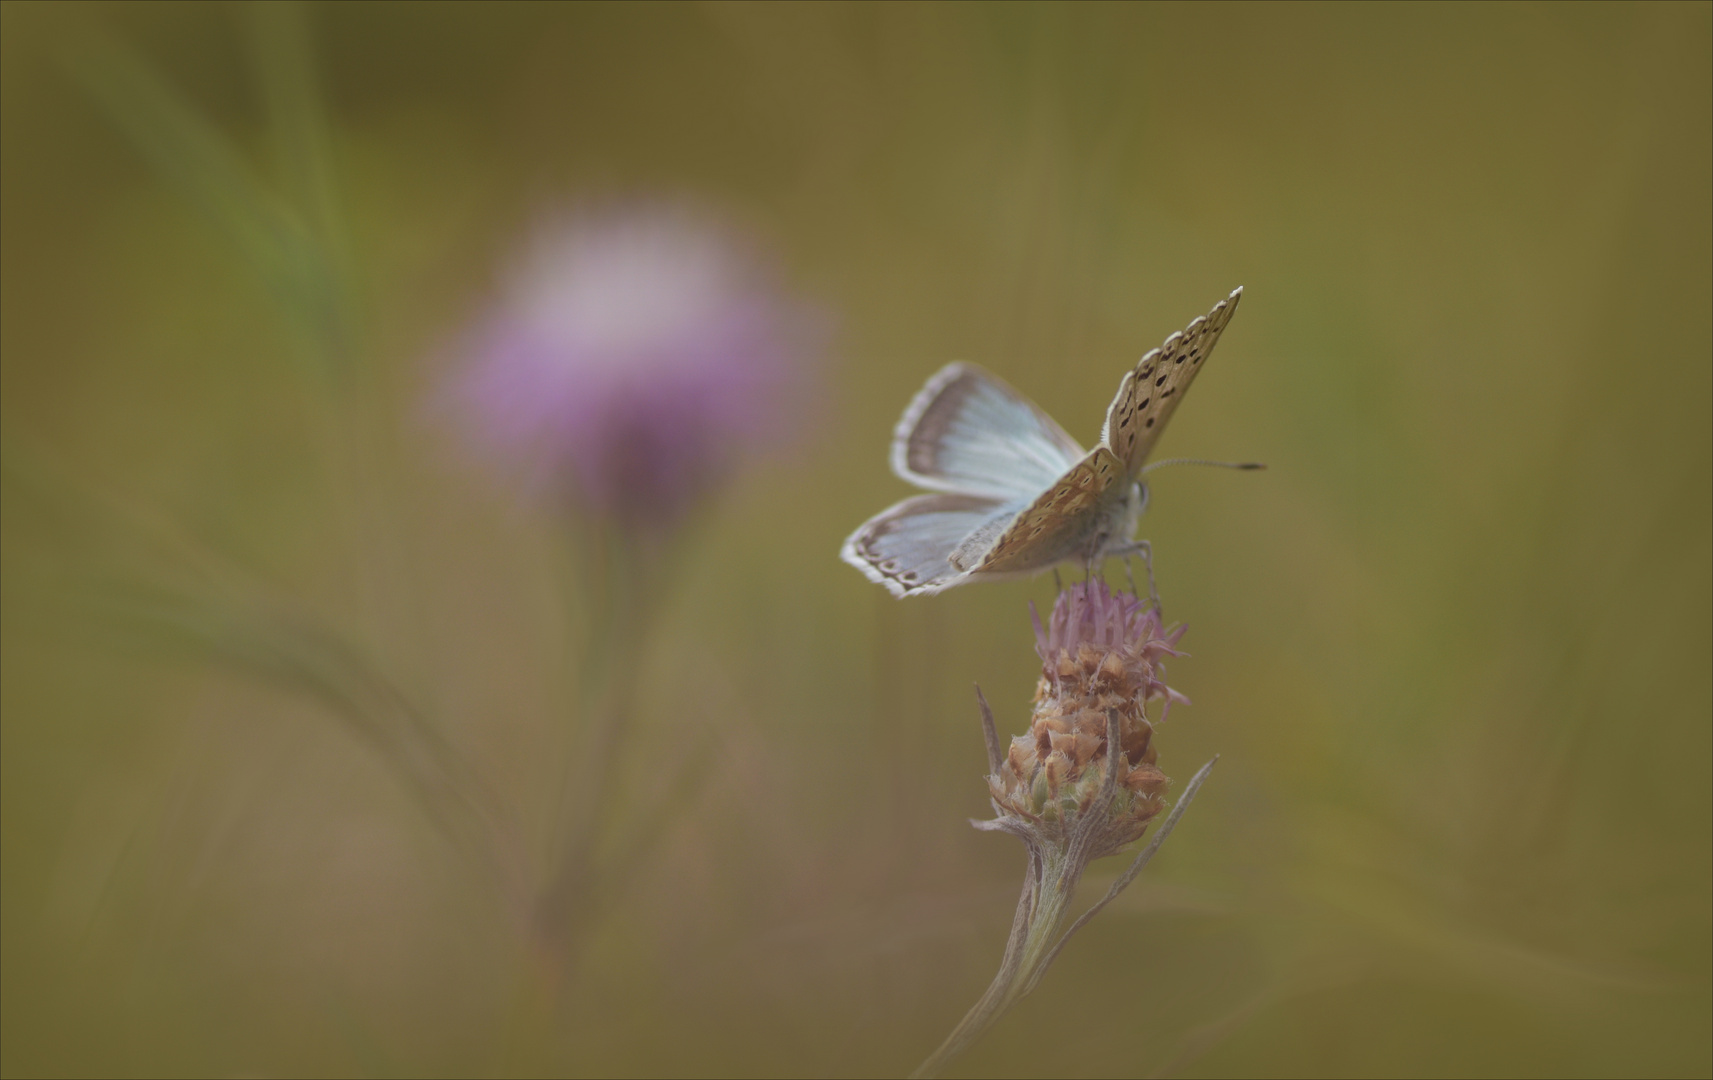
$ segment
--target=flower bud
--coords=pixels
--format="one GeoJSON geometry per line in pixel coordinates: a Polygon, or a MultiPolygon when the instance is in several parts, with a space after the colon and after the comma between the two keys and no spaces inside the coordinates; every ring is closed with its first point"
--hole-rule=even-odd
{"type": "Polygon", "coordinates": [[[1103,583],[1093,580],[1060,593],[1045,628],[1032,610],[1042,671],[1035,693],[1032,721],[1027,733],[1014,737],[996,772],[988,778],[991,796],[1001,815],[1018,819],[1008,831],[1029,832],[1041,843],[1067,843],[1075,832],[1086,832],[1092,842],[1087,859],[1111,854],[1140,836],[1164,806],[1163,795],[1169,780],[1156,766],[1154,727],[1145,710],[1149,701],[1162,700],[1161,719],[1172,702],[1188,700],[1165,684],[1163,657],[1181,655],[1173,648],[1185,629],[1163,630],[1158,611],[1132,595],[1111,592],[1103,583]],[[1115,732],[1119,744],[1113,753],[1109,740],[1115,732]]]}

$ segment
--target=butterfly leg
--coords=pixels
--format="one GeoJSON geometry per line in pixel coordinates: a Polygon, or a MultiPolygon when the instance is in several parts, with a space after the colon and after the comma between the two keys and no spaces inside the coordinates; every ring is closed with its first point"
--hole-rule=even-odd
{"type": "Polygon", "coordinates": [[[1145,539],[1135,542],[1138,552],[1143,562],[1148,582],[1150,604],[1157,613],[1163,614],[1162,602],[1158,592],[1152,564],[1152,554],[1151,543],[1145,539]]]}
{"type": "Polygon", "coordinates": [[[1152,563],[1152,555],[1151,542],[1142,539],[1138,544],[1139,553],[1143,562],[1148,582],[1150,604],[1157,613],[1163,615],[1163,606],[1158,590],[1152,563]]]}
{"type": "Polygon", "coordinates": [[[1126,573],[1130,579],[1132,592],[1136,594],[1135,584],[1129,564],[1129,558],[1134,555],[1139,556],[1143,562],[1148,582],[1149,602],[1156,612],[1163,612],[1163,607],[1158,591],[1152,565],[1152,554],[1150,541],[1144,540],[1135,540],[1118,550],[1111,553],[1123,559],[1126,573]]]}
{"type": "Polygon", "coordinates": [[[1055,585],[1055,592],[1056,596],[1063,592],[1063,587],[1062,582],[1058,568],[1055,566],[1053,569],[1053,577],[1055,585]]]}

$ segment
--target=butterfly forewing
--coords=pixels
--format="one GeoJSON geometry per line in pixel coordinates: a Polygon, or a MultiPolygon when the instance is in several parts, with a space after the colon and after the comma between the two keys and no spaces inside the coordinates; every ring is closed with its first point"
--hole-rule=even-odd
{"type": "Polygon", "coordinates": [[[906,410],[895,432],[892,449],[892,465],[900,477],[932,490],[984,496],[1008,501],[1032,498],[1061,477],[1083,456],[1083,451],[1051,418],[1009,386],[971,364],[950,364],[932,377],[906,410]]]}
{"type": "Polygon", "coordinates": [[[1102,524],[1113,519],[1108,512],[1125,497],[1130,485],[1121,463],[1106,447],[1097,447],[1018,515],[991,545],[974,568],[974,573],[1010,573],[1042,570],[1073,556],[1091,557],[1102,524]]]}
{"type": "Polygon", "coordinates": [[[966,569],[953,566],[947,559],[964,539],[984,529],[995,530],[1016,515],[1019,504],[1006,505],[978,496],[933,493],[904,500],[863,523],[845,542],[840,555],[874,581],[883,585],[895,596],[930,594],[963,580],[966,569]]]}
{"type": "Polygon", "coordinates": [[[1148,352],[1124,378],[1108,412],[1102,440],[1124,466],[1126,478],[1133,478],[1140,470],[1181,398],[1211,353],[1241,298],[1241,287],[1217,304],[1206,316],[1197,317],[1184,331],[1173,333],[1162,346],[1148,352]]]}

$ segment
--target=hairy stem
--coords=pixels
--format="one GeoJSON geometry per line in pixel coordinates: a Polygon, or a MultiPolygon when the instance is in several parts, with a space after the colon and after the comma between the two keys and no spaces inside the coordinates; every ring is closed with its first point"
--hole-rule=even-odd
{"type": "Polygon", "coordinates": [[[936,1077],[1035,987],[1074,933],[1137,877],[1169,835],[1201,787],[1217,757],[1198,770],[1151,841],[1098,903],[1061,934],[1075,889],[1086,866],[1086,847],[1080,844],[1052,846],[1026,839],[1029,849],[1029,868],[1000,968],[984,994],[934,1052],[911,1074],[914,1079],[936,1077]]]}

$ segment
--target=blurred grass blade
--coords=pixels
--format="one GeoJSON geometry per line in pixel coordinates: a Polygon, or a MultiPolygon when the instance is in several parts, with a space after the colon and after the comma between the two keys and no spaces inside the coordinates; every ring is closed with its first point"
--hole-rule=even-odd
{"type": "Polygon", "coordinates": [[[326,107],[322,97],[306,8],[295,0],[260,0],[245,6],[250,46],[267,109],[277,168],[293,204],[300,210],[321,255],[326,344],[333,350],[346,350],[353,325],[348,234],[338,196],[326,107]]]}
{"type": "Polygon", "coordinates": [[[301,220],[265,188],[231,143],[165,83],[136,51],[98,26],[89,25],[62,54],[63,63],[95,103],[124,134],[161,177],[235,246],[315,347],[310,350],[328,373],[340,362],[341,350],[328,347],[340,334],[338,291],[329,262],[301,220]]]}
{"type": "Polygon", "coordinates": [[[359,740],[369,745],[413,794],[430,820],[457,844],[481,854],[489,823],[496,817],[497,802],[465,760],[395,685],[378,673],[363,653],[325,626],[281,608],[211,596],[200,596],[137,585],[127,589],[111,589],[105,598],[110,613],[167,643],[187,647],[195,654],[291,692],[305,694],[326,706],[359,740]]]}
{"type": "Polygon", "coordinates": [[[500,798],[421,710],[363,651],[313,615],[297,610],[240,569],[184,538],[181,531],[83,484],[56,463],[8,441],[3,458],[5,536],[9,552],[22,542],[50,553],[54,573],[36,573],[27,582],[8,576],[8,586],[49,590],[62,611],[72,599],[71,617],[88,616],[126,631],[126,640],[191,655],[321,702],[360,740],[370,746],[420,804],[431,821],[455,844],[488,863],[505,859],[504,840],[510,816],[500,798]]]}

